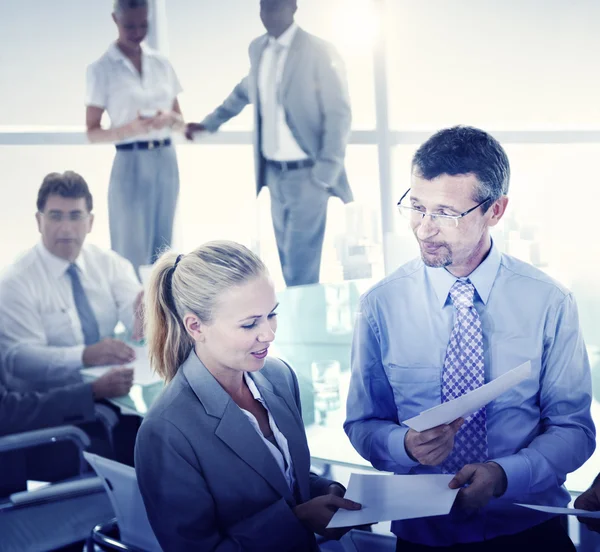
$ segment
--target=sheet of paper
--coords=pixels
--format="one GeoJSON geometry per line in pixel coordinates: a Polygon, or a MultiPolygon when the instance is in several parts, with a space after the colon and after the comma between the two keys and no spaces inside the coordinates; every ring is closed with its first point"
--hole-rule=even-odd
{"type": "Polygon", "coordinates": [[[564,507],[543,506],[539,505],[526,504],[516,503],[516,505],[531,509],[536,510],[547,513],[563,515],[575,515],[584,517],[595,518],[600,519],[600,511],[590,511],[579,509],[564,507]]]}
{"type": "Polygon", "coordinates": [[[385,521],[444,515],[449,513],[458,492],[447,487],[453,475],[392,475],[352,473],[350,479],[345,497],[362,504],[362,509],[354,511],[340,509],[333,516],[328,526],[329,528],[354,526],[385,521]]]}
{"type": "Polygon", "coordinates": [[[420,432],[443,424],[447,424],[461,417],[465,417],[475,412],[492,401],[505,392],[531,376],[531,363],[528,361],[509,371],[488,383],[462,396],[424,411],[420,414],[403,422],[408,427],[420,432]]]}
{"type": "MultiPolygon", "coordinates": [[[[134,368],[134,383],[144,386],[153,384],[161,381],[161,378],[156,374],[152,372],[149,361],[147,348],[144,346],[132,346],[136,354],[136,359],[132,362],[125,365],[134,368]]],[[[87,376],[91,378],[96,379],[104,374],[114,366],[97,366],[99,367],[85,368],[81,370],[82,375],[87,376]]]]}

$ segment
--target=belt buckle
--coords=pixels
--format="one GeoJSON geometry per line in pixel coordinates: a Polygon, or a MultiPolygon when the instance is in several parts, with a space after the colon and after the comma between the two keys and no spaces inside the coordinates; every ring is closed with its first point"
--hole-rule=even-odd
{"type": "Polygon", "coordinates": [[[148,143],[148,149],[151,150],[154,148],[154,141],[150,140],[148,143]]]}

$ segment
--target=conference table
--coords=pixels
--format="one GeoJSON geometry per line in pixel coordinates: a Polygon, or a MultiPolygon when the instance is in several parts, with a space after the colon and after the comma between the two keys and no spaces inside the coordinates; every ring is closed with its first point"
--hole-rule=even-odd
{"type": "MultiPolygon", "coordinates": [[[[322,466],[338,465],[353,468],[373,469],[353,448],[343,430],[346,399],[350,376],[350,349],[354,322],[360,295],[372,285],[372,280],[353,280],[332,284],[319,284],[287,288],[278,292],[278,326],[276,338],[269,353],[287,361],[295,370],[299,383],[304,423],[313,461],[322,466]],[[320,366],[330,371],[329,382],[319,381],[320,366]]],[[[124,412],[144,416],[163,388],[162,382],[152,374],[147,361],[136,365],[135,380],[129,395],[111,401],[124,412]]],[[[570,490],[584,490],[595,476],[600,462],[600,446],[586,465],[568,476],[567,485],[570,490]]],[[[600,421],[600,345],[588,343],[588,350],[592,371],[594,398],[592,405],[593,418],[600,421]]],[[[90,369],[82,371],[85,378],[97,377],[99,372],[90,369]]],[[[143,358],[145,354],[141,345],[138,357],[143,358]]]]}

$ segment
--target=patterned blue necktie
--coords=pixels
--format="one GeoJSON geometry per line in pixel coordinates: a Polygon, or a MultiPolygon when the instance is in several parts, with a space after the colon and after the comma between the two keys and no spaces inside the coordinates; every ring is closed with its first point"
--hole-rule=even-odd
{"type": "Polygon", "coordinates": [[[71,264],[66,272],[71,279],[74,300],[80,321],[85,345],[91,345],[98,342],[100,338],[99,330],[97,321],[79,277],[78,270],[75,264],[71,264]]]}
{"type": "MultiPolygon", "coordinates": [[[[456,311],[454,325],[447,348],[442,377],[442,402],[448,402],[485,384],[482,325],[478,313],[474,307],[473,299],[475,289],[469,280],[457,280],[450,290],[450,296],[456,311]]],[[[457,473],[465,464],[485,462],[488,458],[488,452],[486,422],[486,411],[484,407],[472,415],[467,417],[463,425],[456,435],[453,450],[441,466],[444,473],[457,473]]]]}

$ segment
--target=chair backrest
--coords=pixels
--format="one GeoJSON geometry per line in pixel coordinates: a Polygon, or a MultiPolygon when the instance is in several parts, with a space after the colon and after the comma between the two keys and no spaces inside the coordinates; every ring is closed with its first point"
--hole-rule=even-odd
{"type": "Polygon", "coordinates": [[[149,552],[160,552],[161,548],[153,532],[148,520],[144,504],[140,493],[134,468],[84,451],[84,456],[102,480],[116,515],[121,541],[125,544],[149,552]]]}

